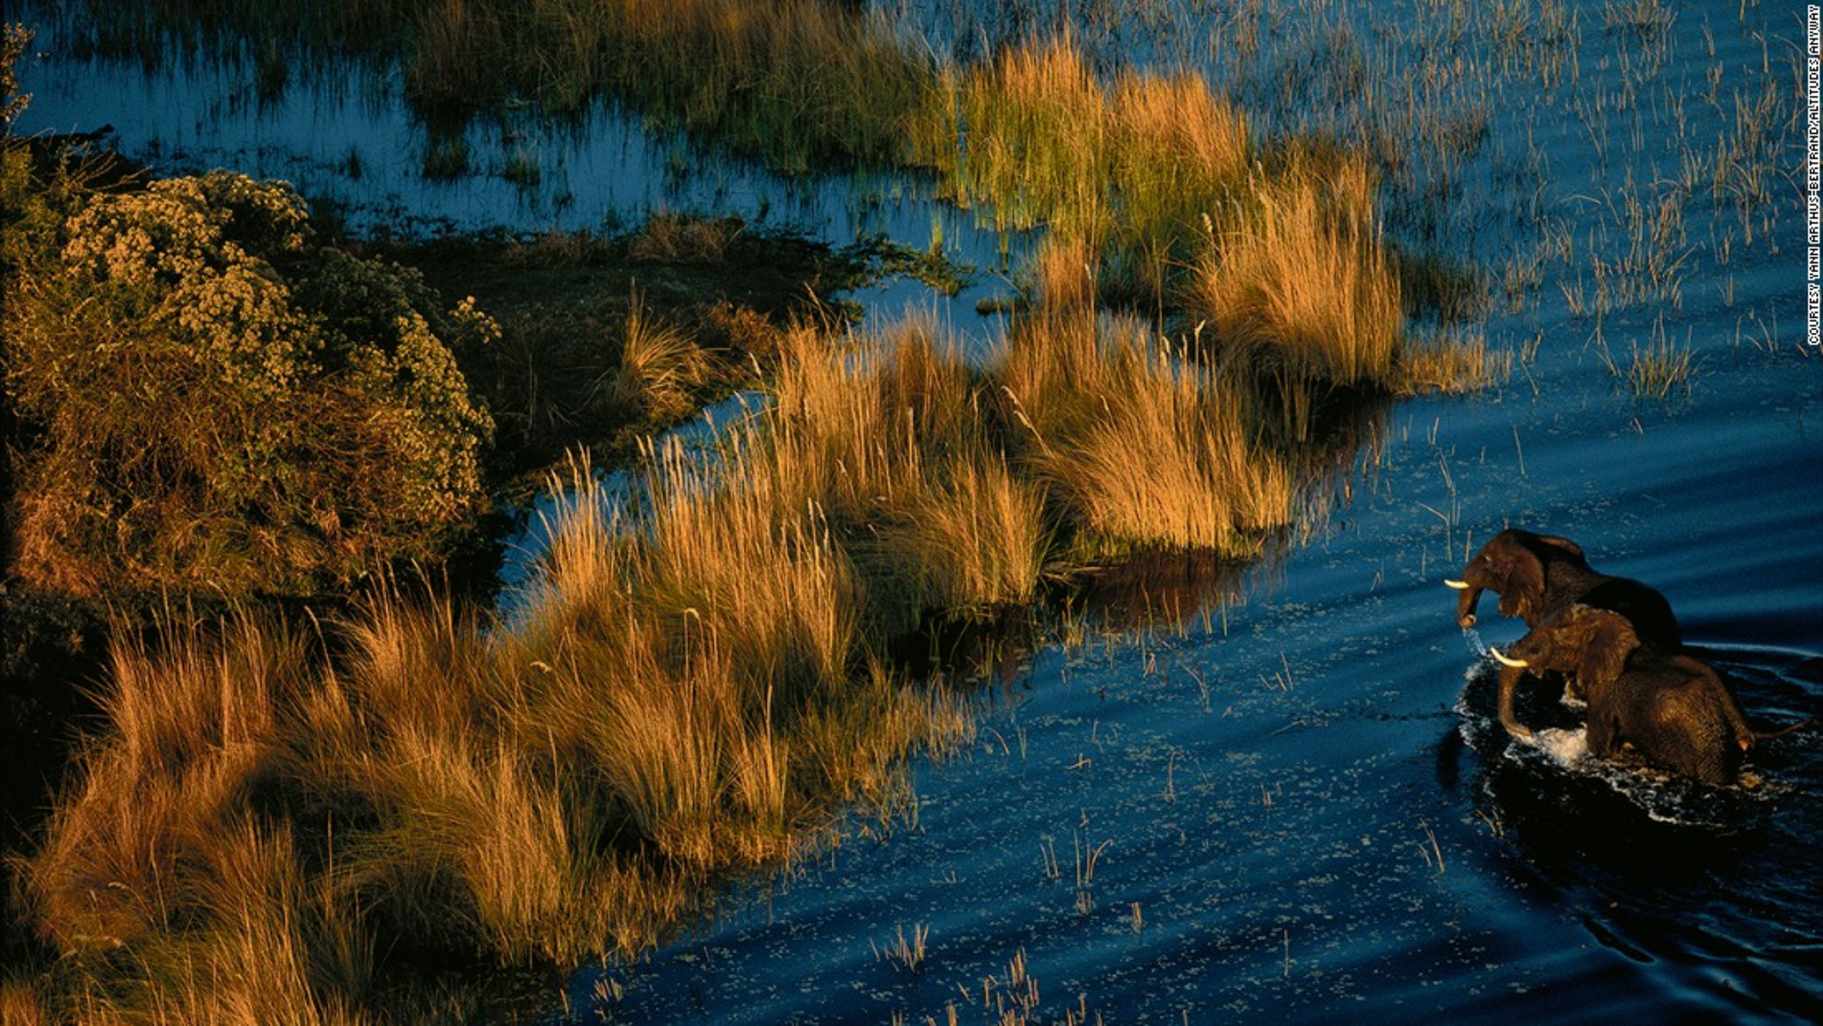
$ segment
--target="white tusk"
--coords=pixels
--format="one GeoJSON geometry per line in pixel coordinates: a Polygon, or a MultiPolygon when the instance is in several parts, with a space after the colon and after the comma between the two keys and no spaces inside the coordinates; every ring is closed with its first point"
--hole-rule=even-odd
{"type": "Polygon", "coordinates": [[[1520,659],[1513,659],[1504,655],[1496,648],[1490,646],[1489,651],[1502,665],[1513,668],[1527,668],[1529,665],[1527,661],[1520,659]]]}
{"type": "Polygon", "coordinates": [[[1443,582],[1446,587],[1457,590],[1467,590],[1470,586],[1468,582],[1454,579],[1445,579],[1443,582]]]}

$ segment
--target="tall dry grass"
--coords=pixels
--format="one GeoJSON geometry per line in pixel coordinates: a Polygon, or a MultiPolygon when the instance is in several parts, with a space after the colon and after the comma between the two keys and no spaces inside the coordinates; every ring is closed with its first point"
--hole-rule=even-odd
{"type": "Polygon", "coordinates": [[[1295,485],[1281,460],[1257,440],[1248,414],[1254,405],[1245,382],[1172,349],[1134,319],[1089,316],[1043,320],[1013,337],[997,369],[1015,418],[1026,430],[1025,459],[1056,491],[1070,519],[1094,548],[1123,547],[1198,549],[1235,557],[1253,553],[1264,534],[1289,522],[1295,485]]]}
{"type": "Polygon", "coordinates": [[[1006,48],[985,66],[943,70],[906,136],[905,162],[938,170],[944,191],[964,206],[991,205],[994,224],[1013,230],[1041,225],[1086,243],[1153,291],[1161,290],[1173,264],[1192,257],[1201,219],[1242,193],[1253,149],[1245,117],[1194,74],[1165,75],[1129,70],[1104,83],[1071,37],[1063,35],[1006,48]]]}
{"type": "Polygon", "coordinates": [[[47,1026],[52,1020],[36,985],[30,980],[22,977],[0,980],[0,1024],[7,1026],[47,1026]]]}
{"type": "Polygon", "coordinates": [[[1218,344],[1250,350],[1252,363],[1282,363],[1297,376],[1346,386],[1373,385],[1392,379],[1405,321],[1399,280],[1380,238],[1375,219],[1372,176],[1363,162],[1351,161],[1323,171],[1296,165],[1276,180],[1259,183],[1251,215],[1217,226],[1210,250],[1201,257],[1184,290],[1189,315],[1204,322],[1218,344]]]}
{"type": "Polygon", "coordinates": [[[695,401],[713,374],[710,357],[701,346],[682,329],[655,317],[636,293],[626,315],[619,362],[596,387],[606,393],[602,396],[623,409],[635,411],[649,423],[667,423],[677,420],[695,407],[695,401]]]}
{"type": "Polygon", "coordinates": [[[972,729],[964,709],[943,691],[910,686],[887,659],[895,640],[931,615],[972,616],[1033,601],[1043,581],[1116,553],[1180,548],[1244,558],[1289,521],[1302,482],[1250,426],[1252,377],[1228,373],[1158,340],[1145,325],[1080,306],[1044,307],[1016,321],[1002,351],[973,369],[926,318],[862,339],[797,327],[782,339],[773,400],[701,452],[670,445],[649,449],[635,496],[614,496],[580,463],[552,530],[551,546],[512,620],[496,621],[391,587],[321,635],[243,613],[215,629],[171,629],[158,646],[121,646],[103,704],[109,717],[23,874],[30,915],[68,957],[73,983],[51,997],[108,1021],[403,1022],[400,994],[378,985],[398,949],[472,951],[496,962],[573,964],[599,951],[636,951],[663,938],[717,876],[788,858],[815,843],[842,802],[902,802],[906,754],[953,744],[972,729]],[[259,951],[277,964],[263,976],[247,969],[259,951]]]}

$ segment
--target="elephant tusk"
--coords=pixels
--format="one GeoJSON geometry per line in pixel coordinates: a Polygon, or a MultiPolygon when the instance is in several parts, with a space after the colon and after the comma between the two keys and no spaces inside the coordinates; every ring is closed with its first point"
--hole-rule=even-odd
{"type": "Polygon", "coordinates": [[[1467,590],[1470,586],[1468,582],[1454,579],[1445,579],[1443,582],[1445,586],[1455,590],[1467,590]]]}
{"type": "Polygon", "coordinates": [[[1490,646],[1489,651],[1498,662],[1505,666],[1513,668],[1527,668],[1529,665],[1527,661],[1522,659],[1513,659],[1503,654],[1496,648],[1490,646]]]}

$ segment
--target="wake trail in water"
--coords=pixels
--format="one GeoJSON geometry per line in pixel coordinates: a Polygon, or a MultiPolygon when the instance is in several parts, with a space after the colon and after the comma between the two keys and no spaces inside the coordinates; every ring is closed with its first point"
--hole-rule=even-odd
{"type": "MultiPolygon", "coordinates": [[[[1454,707],[1461,719],[1459,731],[1465,742],[1491,759],[1512,761],[1543,772],[1564,774],[1558,779],[1566,784],[1572,781],[1598,784],[1628,802],[1653,822],[1723,832],[1739,829],[1751,819],[1750,808],[1764,805],[1783,789],[1771,786],[1755,775],[1748,786],[1716,787],[1681,778],[1632,762],[1599,758],[1589,753],[1585,727],[1535,729],[1531,738],[1510,737],[1496,719],[1472,706],[1466,689],[1454,707]]],[[[1497,667],[1486,654],[1466,668],[1465,679],[1474,682],[1497,667]]],[[[1484,647],[1473,631],[1464,631],[1470,648],[1484,647]]],[[[1579,709],[1583,703],[1568,701],[1563,704],[1579,709]]]]}

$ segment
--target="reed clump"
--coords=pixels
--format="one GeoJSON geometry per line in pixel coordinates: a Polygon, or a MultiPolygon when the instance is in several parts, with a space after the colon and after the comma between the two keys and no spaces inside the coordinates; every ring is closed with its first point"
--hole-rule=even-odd
{"type": "Polygon", "coordinates": [[[580,111],[596,94],[609,93],[630,102],[658,127],[707,135],[784,171],[804,171],[821,162],[891,161],[906,114],[918,107],[931,76],[931,64],[902,46],[886,22],[819,0],[795,0],[759,5],[730,0],[649,1],[536,0],[529,5],[498,0],[425,0],[401,6],[412,42],[406,73],[407,94],[421,107],[467,111],[516,96],[535,99],[557,114],[580,111]]]}
{"type": "Polygon", "coordinates": [[[1220,344],[1249,350],[1251,363],[1280,363],[1298,377],[1350,387],[1378,383],[1391,377],[1405,323],[1399,280],[1381,242],[1375,220],[1372,177],[1363,162],[1352,161],[1325,173],[1301,165],[1253,189],[1254,206],[1247,214],[1217,228],[1209,248],[1197,264],[1184,292],[1188,315],[1203,322],[1220,344]]]}
{"type": "Polygon", "coordinates": [[[1252,554],[1265,533],[1289,522],[1293,485],[1282,463],[1261,443],[1247,415],[1254,406],[1245,381],[1200,363],[1160,341],[1138,320],[1089,315],[1042,319],[1014,334],[995,371],[1014,418],[1024,430],[1016,442],[1025,462],[1053,488],[1085,548],[1105,551],[1111,547],[1201,549],[1238,557],[1252,554]]]}
{"type": "Polygon", "coordinates": [[[0,980],[0,1021],[10,1026],[49,1026],[52,1020],[33,980],[21,977],[0,980]]]}
{"type": "Polygon", "coordinates": [[[630,303],[624,320],[619,361],[611,372],[605,372],[605,395],[600,395],[624,416],[653,425],[674,422],[697,407],[697,398],[719,371],[709,353],[677,325],[654,317],[637,293],[630,303]]]}
{"type": "Polygon", "coordinates": [[[1689,392],[1693,371],[1693,354],[1689,348],[1669,342],[1661,335],[1642,347],[1636,341],[1632,346],[1630,360],[1624,374],[1624,381],[1635,396],[1664,399],[1679,387],[1689,392]]]}
{"type": "Polygon", "coordinates": [[[945,193],[963,205],[991,204],[994,224],[1010,230],[1042,225],[1083,242],[1154,291],[1160,289],[1174,261],[1189,259],[1202,218],[1243,192],[1253,150],[1245,115],[1213,93],[1200,75],[1125,71],[1108,84],[1095,75],[1074,39],[1065,35],[1005,48],[986,66],[943,69],[907,137],[904,162],[937,170],[945,193]]]}
{"type": "Polygon", "coordinates": [[[1408,341],[1400,348],[1398,373],[1390,388],[1395,395],[1410,395],[1428,392],[1461,393],[1491,386],[1511,376],[1513,353],[1491,351],[1480,334],[1447,334],[1408,341]]]}

